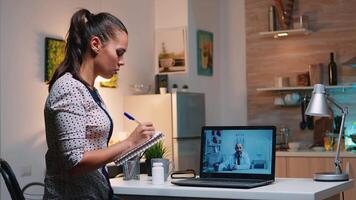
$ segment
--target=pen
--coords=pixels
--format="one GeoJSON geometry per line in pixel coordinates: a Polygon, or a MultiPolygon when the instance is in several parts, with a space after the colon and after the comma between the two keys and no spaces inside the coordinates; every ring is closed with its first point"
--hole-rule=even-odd
{"type": "Polygon", "coordinates": [[[140,124],[142,123],[137,120],[132,116],[126,112],[124,112],[124,116],[131,120],[136,122],[136,123],[140,124]]]}

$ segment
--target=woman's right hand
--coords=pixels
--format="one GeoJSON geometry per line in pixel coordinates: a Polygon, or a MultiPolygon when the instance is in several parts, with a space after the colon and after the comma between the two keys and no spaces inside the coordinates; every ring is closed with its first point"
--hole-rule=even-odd
{"type": "Polygon", "coordinates": [[[141,122],[129,136],[127,139],[128,140],[135,146],[144,142],[150,138],[151,138],[154,133],[155,133],[155,129],[152,122],[144,122],[142,124],[141,122]]]}

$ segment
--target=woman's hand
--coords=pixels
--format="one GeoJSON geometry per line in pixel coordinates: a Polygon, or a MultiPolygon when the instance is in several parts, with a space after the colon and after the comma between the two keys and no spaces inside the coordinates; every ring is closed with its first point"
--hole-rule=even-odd
{"type": "Polygon", "coordinates": [[[152,123],[150,122],[143,122],[145,123],[140,123],[135,129],[129,136],[127,139],[128,140],[135,146],[144,142],[150,138],[151,138],[154,133],[155,133],[155,129],[152,123]]]}

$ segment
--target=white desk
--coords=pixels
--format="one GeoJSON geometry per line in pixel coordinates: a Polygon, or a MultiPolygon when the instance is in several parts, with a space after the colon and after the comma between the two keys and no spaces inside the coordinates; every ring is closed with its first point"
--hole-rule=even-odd
{"type": "Polygon", "coordinates": [[[115,194],[122,195],[156,196],[175,197],[202,198],[238,199],[254,199],[277,200],[321,200],[338,194],[352,187],[353,185],[353,180],[342,182],[316,182],[311,179],[297,178],[277,178],[273,184],[251,189],[234,189],[222,188],[200,187],[186,187],[173,185],[168,181],[163,185],[152,185],[151,178],[141,174],[140,181],[123,181],[122,178],[115,178],[110,180],[115,194]]]}

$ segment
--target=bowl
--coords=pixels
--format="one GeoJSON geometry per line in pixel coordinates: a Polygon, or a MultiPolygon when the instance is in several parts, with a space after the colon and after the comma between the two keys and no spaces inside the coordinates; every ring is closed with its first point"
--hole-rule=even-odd
{"type": "Polygon", "coordinates": [[[312,148],[312,150],[317,152],[321,152],[325,151],[325,148],[321,146],[316,146],[312,148]]]}
{"type": "Polygon", "coordinates": [[[142,94],[146,94],[150,93],[151,87],[152,86],[140,83],[135,84],[131,85],[131,89],[133,93],[133,94],[137,95],[142,94]]]}
{"type": "Polygon", "coordinates": [[[300,142],[289,142],[288,145],[290,151],[297,151],[300,147],[300,142]]]}

